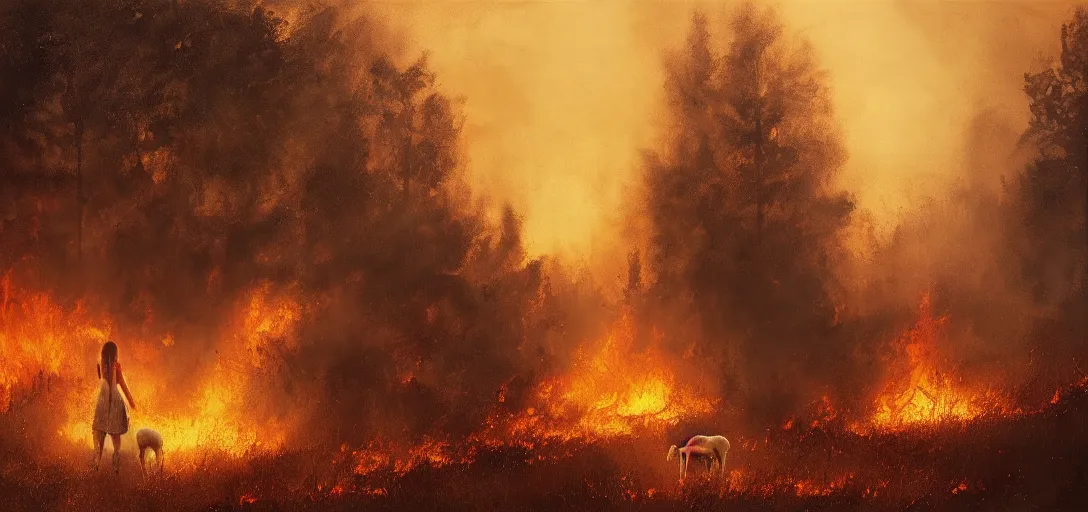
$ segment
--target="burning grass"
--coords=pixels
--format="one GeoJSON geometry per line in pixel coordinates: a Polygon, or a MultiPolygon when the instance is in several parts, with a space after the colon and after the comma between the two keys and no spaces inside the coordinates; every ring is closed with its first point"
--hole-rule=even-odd
{"type": "Polygon", "coordinates": [[[643,348],[636,347],[634,321],[629,311],[624,311],[604,339],[585,343],[574,355],[572,366],[567,373],[549,378],[538,385],[527,407],[510,417],[495,414],[478,437],[482,439],[523,439],[543,442],[576,440],[590,442],[641,433],[661,433],[685,420],[707,416],[714,411],[715,402],[679,377],[675,370],[691,361],[672,361],[663,354],[656,341],[643,348]]]}
{"type": "Polygon", "coordinates": [[[896,340],[894,347],[901,357],[885,387],[876,400],[875,411],[869,422],[855,424],[853,429],[862,432],[872,429],[887,431],[894,431],[952,421],[964,422],[989,414],[1013,415],[1023,412],[1012,408],[1008,397],[994,389],[973,389],[956,380],[954,371],[949,371],[940,356],[940,344],[944,339],[944,327],[949,317],[934,315],[931,295],[927,293],[919,301],[917,322],[896,340]]]}
{"type": "MultiPolygon", "coordinates": [[[[738,509],[868,509],[976,506],[989,500],[1027,503],[1026,493],[1044,493],[1054,479],[1063,504],[1079,497],[1071,491],[1086,483],[1082,453],[1086,381],[1059,390],[1044,410],[1006,414],[1005,402],[988,405],[985,394],[938,377],[936,350],[944,317],[934,317],[928,296],[920,303],[918,321],[897,340],[906,355],[903,372],[892,375],[869,424],[848,428],[829,397],[823,396],[808,419],[795,418],[766,433],[733,433],[727,481],[711,481],[695,464],[695,475],[683,489],[676,484],[676,467],[663,459],[673,430],[693,421],[721,422],[713,396],[674,370],[693,363],[685,360],[670,362],[655,339],[639,347],[631,314],[622,314],[603,338],[584,342],[565,371],[539,380],[520,406],[511,409],[500,389],[492,413],[474,434],[459,438],[437,433],[420,437],[378,437],[361,446],[290,443],[297,437],[291,417],[258,416],[262,370],[277,364],[276,351],[293,349],[293,329],[307,315],[300,296],[265,286],[255,286],[230,316],[216,363],[193,373],[193,391],[171,401],[170,378],[154,371],[173,346],[173,334],[133,341],[124,365],[143,395],[132,427],[153,426],[167,438],[167,478],[157,483],[142,483],[134,455],[127,457],[120,477],[88,473],[90,440],[87,409],[94,391],[93,364],[98,346],[116,327],[80,303],[65,308],[44,294],[21,294],[5,280],[0,337],[5,356],[15,362],[2,371],[7,410],[0,417],[4,455],[0,493],[13,498],[16,509],[150,506],[162,510],[223,509],[386,509],[464,507],[489,509],[712,508],[724,503],[738,509]],[[102,489],[105,482],[120,485],[121,496],[112,503],[102,489]],[[58,437],[41,436],[54,427],[58,437]]],[[[128,439],[122,450],[134,454],[128,439]]]]}
{"type": "MultiPolygon", "coordinates": [[[[228,339],[220,343],[213,362],[195,367],[183,379],[165,372],[174,353],[173,335],[128,339],[121,360],[127,378],[137,392],[137,410],[132,412],[132,431],[145,427],[157,428],[170,441],[173,451],[181,453],[210,450],[240,456],[257,450],[280,451],[290,433],[290,422],[273,416],[256,421],[251,413],[255,397],[253,380],[270,352],[268,345],[290,343],[294,323],[298,321],[303,311],[298,300],[287,294],[273,292],[268,285],[257,285],[242,304],[226,330],[228,339]]],[[[67,308],[45,293],[22,293],[5,278],[0,311],[0,354],[7,362],[0,371],[0,407],[7,408],[25,399],[14,391],[48,387],[55,388],[55,414],[45,421],[70,442],[91,448],[90,423],[91,409],[98,387],[95,367],[99,347],[117,330],[106,315],[92,313],[82,300],[67,308]]],[[[126,438],[126,446],[135,442],[126,438]]]]}
{"type": "Polygon", "coordinates": [[[538,460],[535,451],[517,447],[477,447],[472,460],[452,460],[439,455],[452,447],[429,441],[416,446],[377,443],[367,448],[382,455],[361,468],[356,452],[342,447],[332,456],[321,448],[289,449],[273,454],[254,453],[249,456],[189,458],[169,463],[165,480],[144,484],[134,456],[126,457],[121,476],[93,475],[69,459],[86,460],[81,445],[45,458],[29,452],[30,444],[9,433],[19,431],[20,419],[31,418],[36,401],[2,416],[4,459],[0,491],[11,498],[15,509],[82,509],[92,506],[121,510],[149,507],[159,510],[351,510],[361,507],[383,510],[454,508],[481,509],[657,509],[726,507],[743,510],[817,510],[958,509],[1040,507],[1050,510],[1074,510],[1085,505],[1082,491],[1088,480],[1083,455],[1088,448],[1084,429],[1088,416],[1088,395],[1083,388],[1069,388],[1062,401],[1039,412],[1016,417],[868,435],[800,427],[775,433],[758,444],[738,437],[726,484],[705,478],[700,467],[683,489],[676,484],[673,464],[665,463],[660,440],[633,436],[606,442],[571,445],[565,456],[538,460]],[[120,487],[118,495],[111,499],[101,487],[107,482],[120,487]]]}

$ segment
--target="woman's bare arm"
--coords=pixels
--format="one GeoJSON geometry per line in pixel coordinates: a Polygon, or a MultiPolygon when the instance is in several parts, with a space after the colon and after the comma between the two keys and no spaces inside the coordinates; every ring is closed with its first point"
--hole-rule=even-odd
{"type": "Polygon", "coordinates": [[[132,395],[128,387],[122,371],[118,365],[116,372],[118,383],[125,395],[129,402],[131,408],[135,411],[136,407],[132,395]]]}

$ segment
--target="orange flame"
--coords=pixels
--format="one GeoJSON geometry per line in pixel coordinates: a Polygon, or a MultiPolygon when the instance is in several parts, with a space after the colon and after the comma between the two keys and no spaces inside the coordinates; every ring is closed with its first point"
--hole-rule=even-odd
{"type": "Polygon", "coordinates": [[[876,412],[871,421],[873,427],[885,430],[898,430],[916,425],[933,424],[950,420],[970,420],[988,412],[1003,410],[1004,398],[989,391],[976,391],[958,385],[950,374],[942,371],[938,359],[936,347],[942,336],[942,330],[948,316],[933,317],[931,297],[927,292],[922,298],[918,308],[918,319],[915,325],[901,336],[898,343],[907,355],[908,374],[905,379],[890,382],[877,400],[876,412]]]}
{"type": "Polygon", "coordinates": [[[76,303],[75,307],[67,311],[56,305],[47,293],[22,293],[13,286],[10,273],[0,282],[2,297],[0,301],[0,357],[4,362],[0,367],[0,412],[6,411],[11,403],[13,389],[17,384],[30,382],[39,371],[44,376],[70,375],[86,371],[78,355],[86,353],[108,340],[113,327],[109,320],[91,317],[82,302],[76,303]]]}
{"type": "MultiPolygon", "coordinates": [[[[250,368],[259,368],[268,362],[270,345],[275,341],[290,350],[295,338],[289,334],[303,313],[300,302],[290,294],[273,293],[269,284],[258,285],[248,294],[231,324],[223,327],[224,337],[215,345],[219,352],[216,362],[202,371],[194,371],[187,389],[172,389],[161,360],[177,341],[173,334],[147,339],[137,337],[121,340],[121,361],[138,407],[130,412],[132,431],[148,426],[161,432],[174,451],[184,452],[202,448],[238,455],[250,450],[279,449],[285,442],[287,427],[275,419],[257,422],[250,415],[250,368]]],[[[91,313],[81,300],[72,307],[61,306],[48,293],[28,293],[16,288],[8,274],[0,284],[0,356],[6,363],[0,366],[0,412],[10,407],[13,389],[37,381],[38,371],[44,377],[57,377],[58,403],[63,404],[58,424],[61,437],[91,447],[91,413],[98,388],[95,366],[101,344],[110,339],[115,327],[109,316],[91,313]]],[[[135,328],[126,332],[142,332],[135,328]]],[[[125,443],[134,442],[126,436],[125,443]]]]}
{"type": "Polygon", "coordinates": [[[676,375],[676,359],[666,357],[655,344],[639,351],[635,345],[635,324],[629,312],[624,312],[603,341],[583,346],[576,352],[571,372],[544,381],[536,390],[532,405],[507,422],[492,421],[492,426],[498,425],[508,436],[541,440],[593,440],[631,435],[638,430],[660,431],[683,420],[711,413],[714,409],[715,401],[688,388],[676,375]]]}
{"type": "Polygon", "coordinates": [[[825,483],[818,482],[811,480],[802,480],[794,483],[793,487],[794,491],[797,496],[827,496],[842,490],[842,489],[855,478],[853,473],[843,475],[836,479],[825,483]]]}
{"type": "MultiPolygon", "coordinates": [[[[355,476],[363,476],[386,470],[402,475],[421,465],[433,467],[472,462],[481,447],[517,447],[529,449],[571,441],[591,443],[599,440],[620,438],[642,431],[660,431],[683,420],[707,414],[714,410],[715,402],[685,387],[661,352],[654,346],[641,350],[635,350],[634,324],[629,315],[622,315],[604,340],[581,347],[570,372],[545,380],[537,386],[528,406],[514,414],[496,408],[482,429],[462,442],[454,443],[426,437],[414,446],[405,447],[377,440],[350,454],[355,476]]],[[[497,394],[496,406],[506,402],[506,390],[501,388],[497,394]]],[[[539,451],[534,458],[543,461],[551,456],[539,451]]]]}

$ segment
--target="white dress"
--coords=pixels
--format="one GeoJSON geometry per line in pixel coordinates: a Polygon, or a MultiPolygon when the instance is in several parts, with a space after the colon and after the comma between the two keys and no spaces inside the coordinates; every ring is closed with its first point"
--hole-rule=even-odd
{"type": "MultiPolygon", "coordinates": [[[[116,380],[112,386],[106,378],[101,378],[92,427],[94,431],[115,435],[125,434],[129,426],[127,406],[123,398],[116,380]]],[[[120,365],[116,363],[115,367],[118,371],[114,375],[120,372],[120,365]]]]}

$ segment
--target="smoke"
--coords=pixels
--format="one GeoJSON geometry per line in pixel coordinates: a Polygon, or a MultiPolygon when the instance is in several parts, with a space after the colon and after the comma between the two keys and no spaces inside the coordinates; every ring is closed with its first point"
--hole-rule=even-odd
{"type": "MultiPolygon", "coordinates": [[[[20,27],[11,40],[49,41],[42,52],[15,55],[14,64],[43,72],[5,74],[5,90],[29,91],[25,110],[5,112],[4,149],[54,156],[55,161],[8,159],[4,174],[4,203],[14,205],[4,219],[5,314],[14,319],[40,311],[19,291],[52,289],[59,308],[72,315],[82,307],[111,320],[105,335],[118,340],[134,383],[143,380],[151,414],[195,403],[204,415],[223,408],[253,424],[281,424],[312,432],[307,441],[361,441],[379,432],[465,434],[481,425],[501,387],[538,364],[556,326],[556,303],[580,303],[544,281],[543,261],[526,259],[520,216],[508,207],[491,223],[463,181],[462,112],[440,89],[425,57],[391,54],[397,47],[376,17],[328,7],[288,11],[291,24],[262,8],[226,7],[213,2],[153,3],[133,1],[111,10],[76,0],[55,5],[16,3],[5,11],[5,26],[20,27]]],[[[59,350],[65,368],[79,368],[94,360],[98,336],[59,350]]],[[[41,350],[24,348],[29,363],[43,364],[41,350]]],[[[525,389],[511,389],[511,402],[525,389]]]]}
{"type": "MultiPolygon", "coordinates": [[[[723,370],[723,394],[730,397],[737,378],[753,382],[734,396],[748,402],[748,415],[761,406],[773,415],[798,408],[803,401],[825,392],[862,414],[892,375],[897,339],[918,317],[918,301],[933,294],[935,312],[944,318],[932,364],[977,389],[991,385],[1036,399],[1064,379],[1039,378],[1041,365],[1068,366],[1069,350],[1048,350],[1048,363],[1038,361],[1036,328],[1046,315],[1037,309],[1023,279],[1016,191],[1007,185],[1018,179],[1034,153],[1019,140],[1028,123],[1022,73],[1039,67],[1039,55],[1054,49],[1054,33],[1068,6],[990,8],[982,5],[878,4],[837,8],[787,3],[780,8],[789,36],[813,41],[817,62],[827,70],[849,160],[837,175],[837,184],[854,193],[858,203],[849,228],[835,235],[854,257],[827,255],[838,269],[834,278],[812,271],[781,280],[800,287],[806,277],[817,280],[835,303],[835,334],[821,334],[818,310],[824,305],[816,293],[786,309],[759,302],[779,294],[771,285],[751,287],[746,272],[701,274],[686,286],[697,315],[673,322],[704,321],[703,343],[725,346],[734,365],[723,370]],[[776,319],[762,326],[706,328],[706,316],[744,317],[746,308],[755,302],[760,313],[776,319]],[[781,385],[773,372],[790,367],[794,382],[781,385]],[[714,294],[743,295],[737,303],[706,298],[714,294]],[[769,326],[806,325],[810,328],[788,333],[769,326]],[[773,348],[767,353],[749,350],[753,346],[773,348]],[[799,349],[791,341],[804,339],[799,349]]],[[[656,261],[660,280],[677,264],[745,269],[747,258],[698,248],[735,235],[714,233],[716,223],[675,205],[685,202],[677,196],[678,204],[654,206],[651,249],[683,247],[691,252],[656,261]]],[[[678,158],[649,164],[651,174],[670,175],[690,186],[685,193],[694,201],[715,178],[684,175],[685,156],[727,173],[733,172],[717,153],[700,162],[696,137],[678,158]]],[[[736,36],[727,25],[731,10],[717,16],[712,5],[709,25],[719,48],[736,36]]],[[[698,118],[685,111],[665,115],[658,128],[672,134],[698,118]]],[[[820,259],[824,249],[800,240],[793,250],[820,259]]],[[[673,184],[651,178],[647,196],[660,195],[673,184]]],[[[1075,339],[1075,326],[1066,322],[1062,338],[1075,339]]],[[[670,142],[658,143],[652,149],[668,154],[670,142]]],[[[636,207],[633,216],[647,215],[636,207]]],[[[673,289],[676,300],[685,292],[673,289]]]]}
{"type": "MultiPolygon", "coordinates": [[[[652,255],[649,224],[662,220],[679,230],[685,218],[642,202],[643,152],[670,153],[666,51],[684,46],[694,7],[704,8],[716,50],[729,48],[732,9],[723,3],[533,2],[458,3],[430,2],[321,6],[290,2],[265,2],[269,10],[199,1],[180,3],[126,1],[117,10],[74,0],[47,5],[26,1],[5,2],[0,123],[0,266],[12,289],[53,290],[63,310],[101,312],[140,376],[181,405],[203,399],[201,383],[245,375],[229,403],[257,421],[291,421],[314,442],[361,442],[375,435],[469,434],[485,421],[502,389],[505,407],[517,411],[541,376],[565,371],[579,342],[600,337],[626,279],[628,251],[642,249],[639,274],[648,282],[674,270],[652,255]]],[[[803,53],[825,75],[829,149],[808,166],[834,168],[829,183],[806,204],[827,216],[798,230],[782,229],[769,267],[737,270],[728,259],[705,258],[681,288],[645,287],[630,300],[640,312],[640,343],[665,330],[670,357],[700,359],[723,396],[744,398],[728,405],[729,412],[754,424],[791,414],[826,393],[850,407],[864,408],[884,377],[886,346],[914,321],[919,297],[932,291],[937,311],[950,317],[949,364],[979,382],[1015,362],[1009,383],[1031,378],[1033,307],[1017,271],[1006,187],[1029,158],[1030,148],[1016,147],[1027,120],[1021,75],[1056,48],[1056,27],[1067,8],[1058,5],[786,2],[779,10],[788,43],[813,42],[803,53]],[[747,416],[746,406],[768,396],[767,407],[747,416]],[[765,294],[766,281],[786,290],[765,294]]],[[[98,340],[92,338],[69,356],[83,364],[93,360],[98,340]]],[[[804,122],[782,127],[804,139],[804,122]]]]}
{"type": "MultiPolygon", "coordinates": [[[[466,135],[474,185],[514,204],[527,218],[528,241],[535,254],[568,248],[574,259],[592,259],[618,237],[615,223],[601,221],[636,179],[637,153],[659,137],[654,125],[663,113],[661,53],[683,41],[693,8],[709,13],[713,27],[727,24],[727,2],[484,2],[480,3],[398,2],[384,7],[394,25],[401,28],[414,46],[430,51],[445,87],[466,99],[466,135]],[[588,198],[571,196],[585,190],[588,198]]],[[[776,3],[790,29],[813,42],[820,64],[829,72],[837,113],[844,127],[850,161],[842,177],[845,186],[857,193],[861,209],[872,211],[884,234],[893,229],[899,212],[928,191],[927,181],[946,182],[957,163],[965,128],[977,112],[998,107],[1019,130],[1026,125],[1021,76],[1043,56],[1056,54],[1053,32],[1070,8],[1068,4],[957,2],[817,2],[789,1],[776,3]]],[[[622,253],[607,266],[622,265],[622,253]]]]}

